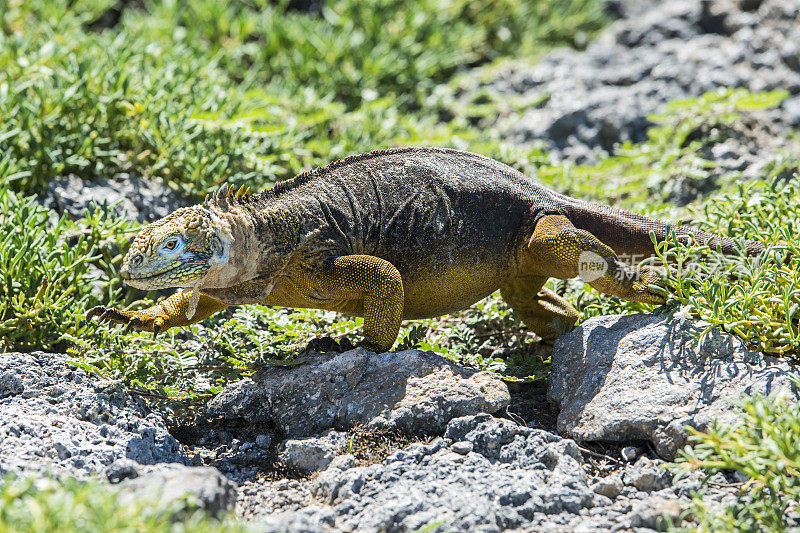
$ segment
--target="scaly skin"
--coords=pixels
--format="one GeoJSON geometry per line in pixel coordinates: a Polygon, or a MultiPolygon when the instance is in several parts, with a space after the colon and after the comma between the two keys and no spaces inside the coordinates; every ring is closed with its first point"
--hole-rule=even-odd
{"type": "MultiPolygon", "coordinates": [[[[131,312],[97,306],[88,315],[155,332],[195,323],[228,306],[255,303],[293,307],[319,308],[364,317],[365,346],[386,351],[395,343],[402,320],[438,316],[466,308],[498,289],[528,327],[548,342],[575,324],[579,313],[567,302],[543,286],[549,277],[564,279],[575,277],[590,256],[603,268],[587,282],[602,292],[633,301],[663,303],[663,292],[652,287],[659,279],[650,272],[640,276],[621,261],[617,254],[636,254],[642,259],[652,254],[651,230],[659,241],[666,237],[668,228],[664,222],[604,206],[579,201],[545,189],[504,164],[474,154],[436,148],[405,148],[376,151],[348,158],[304,174],[257,195],[224,189],[201,205],[181,209],[141,230],[123,261],[122,276],[128,284],[143,289],[182,287],[181,291],[149,309],[131,312]]],[[[734,241],[681,226],[676,231],[733,253],[734,241]]],[[[755,254],[762,250],[758,243],[748,242],[748,253],[755,254]]]]}

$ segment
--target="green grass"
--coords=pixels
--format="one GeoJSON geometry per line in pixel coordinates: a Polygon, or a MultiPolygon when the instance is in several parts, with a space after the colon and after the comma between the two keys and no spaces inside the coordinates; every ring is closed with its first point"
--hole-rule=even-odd
{"type": "Polygon", "coordinates": [[[38,478],[16,479],[8,475],[5,479],[0,478],[0,533],[34,532],[41,533],[59,533],[132,532],[164,533],[195,532],[201,533],[224,532],[245,532],[247,528],[230,517],[214,518],[196,508],[196,504],[190,501],[163,502],[143,498],[133,501],[118,497],[118,490],[98,481],[80,481],[69,478],[61,480],[44,477],[38,478]]]}
{"type": "MultiPolygon", "coordinates": [[[[532,174],[545,183],[551,184],[566,194],[598,198],[597,185],[603,184],[604,202],[641,212],[652,211],[679,195],[678,187],[699,190],[713,190],[730,185],[741,177],[741,173],[729,173],[723,183],[707,183],[713,176],[716,164],[707,157],[707,150],[715,143],[740,136],[739,128],[749,112],[777,107],[789,94],[784,91],[754,93],[741,89],[718,89],[696,98],[689,98],[673,101],[661,112],[647,117],[656,125],[647,131],[648,139],[642,143],[626,142],[617,147],[613,156],[607,157],[594,165],[542,166],[532,174]]],[[[766,179],[777,176],[786,166],[797,169],[798,159],[778,158],[776,153],[776,160],[767,170],[766,179]]]]}
{"type": "Polygon", "coordinates": [[[543,53],[548,47],[581,43],[604,24],[603,0],[523,1],[341,0],[329,3],[319,17],[290,11],[269,1],[148,1],[144,9],[127,8],[119,27],[95,34],[84,28],[109,2],[96,1],[72,11],[60,1],[30,2],[5,0],[0,46],[0,150],[17,161],[21,172],[14,178],[15,189],[39,194],[53,176],[71,173],[88,179],[122,170],[165,180],[170,186],[198,198],[225,181],[250,184],[255,190],[342,155],[386,146],[404,144],[457,144],[485,148],[478,132],[438,122],[425,106],[430,89],[450,78],[458,69],[481,64],[507,55],[526,56],[543,53]]]}
{"type": "Polygon", "coordinates": [[[227,74],[235,80],[253,80],[280,94],[292,94],[309,87],[353,109],[372,98],[371,94],[390,97],[401,106],[421,106],[427,91],[450,78],[457,69],[481,64],[503,56],[527,56],[541,53],[544,47],[565,45],[580,46],[607,21],[602,2],[594,0],[547,1],[477,0],[341,0],[325,3],[318,17],[287,11],[281,2],[262,0],[248,1],[205,0],[185,2],[153,1],[146,12],[136,12],[125,22],[127,27],[160,42],[187,42],[201,54],[215,53],[227,74]]]}
{"type": "Polygon", "coordinates": [[[99,272],[115,272],[113,265],[120,262],[119,246],[125,243],[130,224],[113,216],[113,212],[97,209],[89,216],[78,223],[68,220],[65,216],[57,217],[30,198],[14,192],[3,179],[15,171],[9,159],[0,160],[0,291],[0,350],[18,349],[27,350],[37,349],[52,350],[60,344],[63,349],[62,335],[75,331],[76,310],[84,310],[92,303],[104,299],[119,301],[121,282],[118,277],[98,279],[99,272]]]}
{"type": "Polygon", "coordinates": [[[707,246],[674,238],[658,248],[662,261],[673,260],[676,265],[668,279],[672,303],[677,306],[682,317],[694,316],[708,323],[702,335],[717,327],[734,334],[746,342],[750,348],[774,355],[800,356],[800,281],[798,259],[798,229],[800,222],[800,187],[795,176],[793,180],[741,185],[733,192],[722,194],[704,206],[699,218],[705,228],[740,239],[742,245],[737,255],[722,258],[707,246]],[[758,258],[748,258],[744,252],[744,237],[764,242],[768,249],[758,258]]]}
{"type": "MultiPolygon", "coordinates": [[[[664,275],[669,295],[664,309],[679,320],[694,318],[703,320],[705,325],[698,329],[698,341],[715,327],[731,333],[743,340],[751,349],[797,359],[800,355],[800,270],[798,250],[800,221],[800,186],[795,175],[793,179],[741,184],[729,191],[718,193],[708,201],[694,208],[696,225],[710,232],[732,237],[741,245],[737,254],[724,256],[706,245],[700,245],[692,239],[673,237],[658,245],[652,266],[660,268],[669,265],[664,275]],[[745,238],[765,243],[766,251],[758,258],[747,257],[744,246],[745,238]]],[[[636,312],[653,310],[654,306],[628,302],[614,298],[607,298],[585,288],[572,295],[585,317],[603,314],[636,312]]]]}

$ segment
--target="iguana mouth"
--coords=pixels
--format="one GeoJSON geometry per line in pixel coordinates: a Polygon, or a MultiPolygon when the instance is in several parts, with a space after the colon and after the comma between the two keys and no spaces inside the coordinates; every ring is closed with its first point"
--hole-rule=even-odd
{"type": "Polygon", "coordinates": [[[162,271],[155,273],[147,274],[129,275],[123,280],[129,285],[143,290],[160,289],[175,287],[185,287],[203,278],[208,271],[207,265],[200,262],[193,262],[189,263],[182,263],[162,271]]]}
{"type": "Polygon", "coordinates": [[[170,268],[166,270],[155,273],[144,275],[133,275],[129,273],[123,279],[127,281],[130,280],[146,280],[155,278],[171,272],[179,268],[180,264],[179,266],[175,266],[170,268]]]}

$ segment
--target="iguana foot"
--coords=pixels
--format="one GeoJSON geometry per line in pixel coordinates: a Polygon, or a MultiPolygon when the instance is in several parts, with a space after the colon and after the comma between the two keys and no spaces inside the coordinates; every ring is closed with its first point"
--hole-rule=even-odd
{"type": "Polygon", "coordinates": [[[173,327],[182,327],[198,322],[211,315],[225,308],[227,304],[206,295],[201,295],[191,318],[187,317],[187,310],[191,308],[191,291],[182,290],[151,307],[135,311],[124,311],[103,306],[94,307],[87,314],[86,320],[88,321],[97,316],[99,322],[107,321],[125,325],[130,330],[134,329],[153,332],[154,336],[173,327]]]}
{"type": "Polygon", "coordinates": [[[629,300],[656,305],[660,305],[665,303],[668,295],[668,286],[663,278],[655,271],[648,269],[642,269],[639,273],[638,279],[631,284],[629,300]]]}
{"type": "Polygon", "coordinates": [[[356,344],[356,347],[360,347],[377,354],[384,353],[390,350],[392,347],[386,348],[385,346],[381,346],[375,343],[364,340],[356,344]]]}
{"type": "Polygon", "coordinates": [[[113,308],[102,306],[96,306],[89,311],[86,316],[87,322],[91,321],[94,317],[98,317],[98,324],[106,321],[124,325],[128,331],[134,330],[140,330],[153,332],[154,336],[164,329],[165,322],[169,317],[165,314],[161,316],[152,313],[148,313],[133,311],[123,311],[113,308]]]}
{"type": "Polygon", "coordinates": [[[667,292],[659,274],[645,267],[638,272],[620,260],[613,250],[588,231],[574,227],[569,219],[560,215],[551,215],[542,218],[538,223],[528,243],[528,252],[535,268],[540,275],[562,279],[567,279],[579,276],[587,283],[601,292],[631,301],[653,304],[663,304],[666,300],[667,292]]]}

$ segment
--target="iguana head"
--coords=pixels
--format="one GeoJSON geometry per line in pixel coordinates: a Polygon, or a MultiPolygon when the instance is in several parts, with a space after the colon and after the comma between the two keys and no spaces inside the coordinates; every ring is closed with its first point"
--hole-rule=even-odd
{"type": "Polygon", "coordinates": [[[177,209],[166,217],[145,227],[136,237],[123,261],[121,276],[130,286],[147,290],[175,287],[194,287],[200,285],[214,266],[227,263],[230,245],[230,234],[224,231],[224,226],[212,212],[200,206],[177,209]]]}

